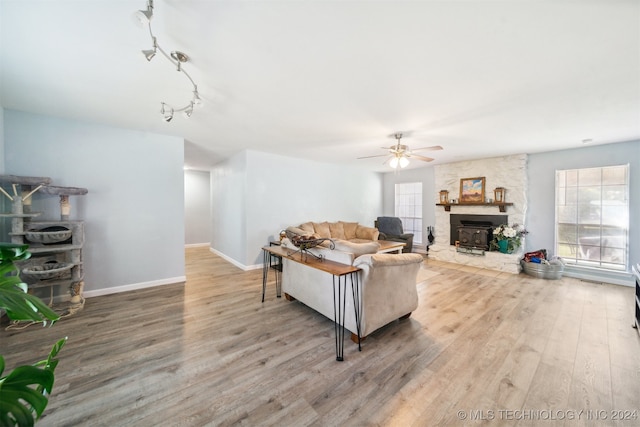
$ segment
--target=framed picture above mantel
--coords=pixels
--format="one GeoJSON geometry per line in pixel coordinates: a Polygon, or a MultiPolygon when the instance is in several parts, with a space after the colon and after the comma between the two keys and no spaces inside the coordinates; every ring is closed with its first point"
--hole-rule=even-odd
{"type": "Polygon", "coordinates": [[[460,181],[460,196],[459,200],[460,204],[471,203],[485,203],[485,177],[477,177],[475,178],[462,178],[460,181]]]}

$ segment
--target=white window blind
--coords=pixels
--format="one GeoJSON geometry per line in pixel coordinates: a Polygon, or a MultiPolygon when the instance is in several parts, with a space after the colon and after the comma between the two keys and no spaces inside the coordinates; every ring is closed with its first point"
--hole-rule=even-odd
{"type": "Polygon", "coordinates": [[[404,233],[414,233],[413,243],[418,245],[423,243],[422,234],[422,182],[414,182],[412,183],[403,183],[395,184],[395,216],[401,218],[404,233]]]}
{"type": "Polygon", "coordinates": [[[568,263],[573,265],[614,270],[627,270],[628,258],[629,203],[628,202],[629,165],[615,166],[583,169],[561,170],[556,171],[556,217],[555,238],[556,254],[561,257],[568,263]]]}

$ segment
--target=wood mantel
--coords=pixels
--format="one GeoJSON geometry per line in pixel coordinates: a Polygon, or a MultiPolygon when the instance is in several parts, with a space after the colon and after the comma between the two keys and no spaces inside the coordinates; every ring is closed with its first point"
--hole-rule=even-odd
{"type": "Polygon", "coordinates": [[[507,205],[512,207],[513,203],[501,202],[484,203],[480,202],[472,203],[466,202],[468,203],[457,203],[453,204],[449,203],[437,203],[436,206],[443,206],[445,211],[450,212],[452,206],[497,206],[500,212],[506,212],[507,205]]]}

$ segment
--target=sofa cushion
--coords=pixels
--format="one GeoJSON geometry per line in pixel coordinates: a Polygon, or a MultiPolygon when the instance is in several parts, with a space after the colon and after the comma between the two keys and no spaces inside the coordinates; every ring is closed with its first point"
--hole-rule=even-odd
{"type": "Polygon", "coordinates": [[[329,225],[329,223],[325,221],[326,222],[319,223],[315,223],[314,221],[313,226],[316,234],[317,234],[322,238],[330,238],[331,236],[329,225]]]}
{"type": "Polygon", "coordinates": [[[343,240],[335,240],[335,249],[340,251],[353,253],[354,257],[358,257],[365,254],[375,254],[379,250],[380,246],[377,242],[359,243],[354,243],[349,241],[343,240]]]}
{"type": "Polygon", "coordinates": [[[371,227],[366,227],[358,224],[356,228],[356,237],[362,239],[374,240],[378,240],[378,237],[379,233],[378,229],[371,227]]]}
{"type": "Polygon", "coordinates": [[[334,223],[329,223],[330,234],[332,239],[345,239],[345,233],[344,228],[342,223],[338,222],[334,223]]]}
{"type": "Polygon", "coordinates": [[[314,227],[312,222],[307,222],[300,225],[299,228],[305,231],[305,232],[314,233],[315,231],[314,227]]]}
{"type": "Polygon", "coordinates": [[[346,222],[340,221],[341,224],[343,224],[344,234],[344,238],[348,240],[355,239],[356,237],[356,231],[358,224],[357,222],[346,222]]]}

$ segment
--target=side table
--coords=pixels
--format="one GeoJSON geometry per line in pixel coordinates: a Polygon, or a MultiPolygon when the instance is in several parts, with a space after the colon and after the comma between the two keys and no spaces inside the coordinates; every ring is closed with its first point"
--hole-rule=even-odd
{"type": "Polygon", "coordinates": [[[273,269],[275,271],[276,291],[277,297],[281,298],[281,276],[283,265],[281,256],[268,250],[269,247],[276,246],[280,246],[280,242],[271,242],[268,247],[263,247],[263,277],[262,298],[262,302],[264,302],[269,269],[273,269]]]}

